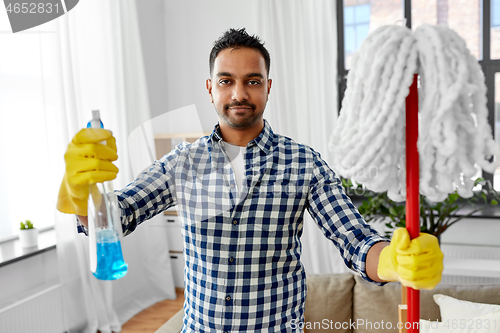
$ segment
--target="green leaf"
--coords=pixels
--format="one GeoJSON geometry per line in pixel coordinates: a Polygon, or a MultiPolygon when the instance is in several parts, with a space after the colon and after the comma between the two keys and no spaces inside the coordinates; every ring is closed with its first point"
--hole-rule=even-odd
{"type": "Polygon", "coordinates": [[[480,177],[476,179],[474,183],[474,186],[478,186],[476,185],[481,184],[486,180],[484,178],[480,177]]]}
{"type": "Polygon", "coordinates": [[[394,216],[397,216],[398,214],[395,208],[394,207],[390,207],[389,209],[389,213],[394,216]]]}
{"type": "Polygon", "coordinates": [[[23,222],[20,222],[20,230],[25,230],[26,228],[23,222]]]}
{"type": "Polygon", "coordinates": [[[494,199],[491,200],[491,205],[498,205],[498,201],[494,199]]]}
{"type": "Polygon", "coordinates": [[[449,195],[448,200],[449,198],[449,203],[452,204],[459,198],[459,195],[457,193],[453,193],[449,195]]]}

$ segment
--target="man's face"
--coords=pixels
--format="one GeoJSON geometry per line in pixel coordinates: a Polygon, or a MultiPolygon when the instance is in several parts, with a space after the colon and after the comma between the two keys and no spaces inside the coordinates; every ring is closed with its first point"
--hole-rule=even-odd
{"type": "Polygon", "coordinates": [[[221,121],[233,128],[238,129],[245,129],[257,126],[263,121],[263,114],[268,98],[270,91],[272,80],[268,79],[264,58],[258,50],[249,48],[241,48],[235,49],[229,48],[221,51],[215,59],[212,78],[207,80],[206,85],[212,101],[221,121]]]}

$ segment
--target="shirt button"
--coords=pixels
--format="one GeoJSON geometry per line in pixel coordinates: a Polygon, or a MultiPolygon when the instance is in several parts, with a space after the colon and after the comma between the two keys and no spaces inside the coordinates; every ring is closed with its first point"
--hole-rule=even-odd
{"type": "Polygon", "coordinates": [[[230,301],[231,299],[230,295],[229,297],[228,295],[226,298],[226,301],[230,301]]]}
{"type": "Polygon", "coordinates": [[[237,225],[238,223],[235,219],[233,222],[234,225],[237,225]]]}
{"type": "Polygon", "coordinates": [[[234,187],[233,183],[232,185],[231,183],[230,188],[233,189],[234,187]]]}
{"type": "Polygon", "coordinates": [[[232,257],[230,258],[229,259],[229,260],[231,263],[234,262],[234,258],[232,257]]]}

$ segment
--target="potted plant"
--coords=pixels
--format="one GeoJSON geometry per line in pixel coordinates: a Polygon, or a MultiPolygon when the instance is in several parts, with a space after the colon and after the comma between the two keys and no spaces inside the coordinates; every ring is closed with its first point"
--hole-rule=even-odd
{"type": "Polygon", "coordinates": [[[23,222],[20,222],[20,230],[19,237],[21,245],[23,248],[34,247],[38,245],[38,229],[35,228],[30,220],[27,220],[23,222]]]}
{"type": "MultiPolygon", "coordinates": [[[[431,234],[439,238],[442,233],[457,222],[478,212],[496,205],[500,202],[500,193],[493,189],[491,182],[479,177],[475,182],[474,188],[480,188],[471,198],[465,199],[460,197],[456,192],[449,194],[445,201],[436,203],[430,201],[424,196],[420,194],[420,232],[431,234]]],[[[385,234],[390,237],[395,228],[406,227],[406,211],[405,202],[395,202],[389,199],[386,192],[376,193],[369,191],[363,191],[365,199],[359,207],[359,212],[364,217],[367,222],[384,222],[389,229],[385,234]]],[[[349,192],[354,189],[358,191],[362,185],[354,186],[350,180],[342,179],[343,185],[349,192]]]]}

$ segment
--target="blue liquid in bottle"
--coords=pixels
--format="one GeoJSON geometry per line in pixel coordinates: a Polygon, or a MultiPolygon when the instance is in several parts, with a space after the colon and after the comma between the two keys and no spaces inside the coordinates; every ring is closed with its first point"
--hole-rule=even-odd
{"type": "Polygon", "coordinates": [[[97,249],[97,268],[93,275],[100,280],[116,280],[126,275],[128,269],[128,265],[124,261],[122,253],[120,241],[114,230],[106,229],[99,230],[96,230],[96,237],[97,241],[96,245],[97,249]]]}
{"type": "MultiPolygon", "coordinates": [[[[90,215],[94,218],[89,221],[89,234],[93,246],[89,246],[91,270],[93,274],[97,279],[104,280],[114,280],[119,279],[126,275],[129,266],[124,262],[120,240],[122,233],[119,215],[118,202],[113,190],[112,181],[108,181],[96,185],[97,192],[91,190],[89,205],[90,215]]],[[[100,118],[100,114],[97,109],[92,112],[92,119],[87,125],[87,127],[94,128],[103,128],[103,124],[100,118]]],[[[106,144],[106,141],[100,144],[106,144]]]]}

